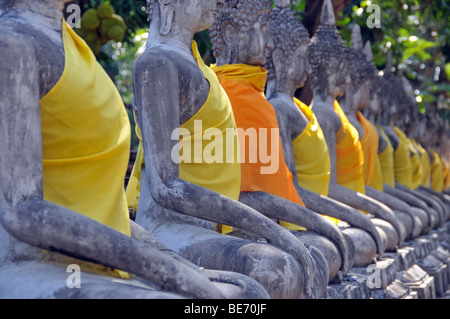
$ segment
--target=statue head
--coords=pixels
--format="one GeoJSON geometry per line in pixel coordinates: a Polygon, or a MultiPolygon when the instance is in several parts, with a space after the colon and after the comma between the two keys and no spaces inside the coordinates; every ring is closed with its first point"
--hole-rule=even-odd
{"type": "Polygon", "coordinates": [[[218,3],[218,13],[215,23],[209,30],[213,46],[214,54],[217,60],[218,65],[241,63],[245,64],[262,66],[266,63],[268,47],[271,43],[269,31],[269,16],[271,8],[271,0],[225,0],[218,3]]]}
{"type": "Polygon", "coordinates": [[[222,0],[147,0],[148,14],[150,22],[158,25],[160,34],[165,35],[169,34],[171,31],[174,24],[179,25],[191,32],[193,34],[206,30],[214,23],[217,7],[217,3],[222,0]]]}
{"type": "Polygon", "coordinates": [[[54,7],[62,10],[64,4],[74,0],[43,0],[39,1],[27,0],[0,0],[0,10],[2,10],[13,7],[19,7],[21,8],[27,5],[39,6],[41,4],[45,4],[51,7],[54,7]]]}
{"type": "Polygon", "coordinates": [[[350,82],[348,59],[349,49],[346,43],[341,36],[336,26],[336,21],[331,0],[325,0],[322,12],[320,24],[316,32],[311,40],[311,44],[308,58],[312,71],[310,78],[312,87],[316,95],[317,93],[324,100],[329,96],[337,97],[343,95],[347,86],[350,82]]]}
{"type": "Polygon", "coordinates": [[[273,43],[273,49],[270,50],[266,66],[268,70],[268,81],[276,80],[277,88],[285,82],[290,82],[289,86],[295,89],[303,87],[311,70],[308,60],[310,36],[307,30],[304,26],[297,18],[294,11],[290,7],[290,1],[284,4],[276,1],[276,7],[272,9],[270,16],[270,33],[273,43]]]}
{"type": "Polygon", "coordinates": [[[393,66],[391,53],[388,52],[386,65],[383,71],[383,77],[382,77],[384,84],[383,88],[383,92],[381,92],[381,99],[380,118],[381,124],[386,125],[399,125],[403,121],[402,116],[401,109],[402,101],[403,84],[401,81],[393,71],[393,66]]]}
{"type": "Polygon", "coordinates": [[[358,110],[363,110],[369,108],[371,93],[372,83],[376,72],[373,63],[369,62],[370,54],[368,51],[370,47],[364,50],[361,32],[359,25],[355,25],[352,31],[351,48],[348,55],[349,63],[349,69],[351,81],[346,90],[346,99],[351,100],[351,104],[358,110]]]}

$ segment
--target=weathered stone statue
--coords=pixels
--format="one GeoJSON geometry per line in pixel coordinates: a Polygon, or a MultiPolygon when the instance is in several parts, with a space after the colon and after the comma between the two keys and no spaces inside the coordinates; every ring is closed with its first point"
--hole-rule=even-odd
{"type": "MultiPolygon", "coordinates": [[[[426,231],[435,228],[442,223],[444,218],[442,210],[435,201],[414,190],[413,179],[413,165],[411,159],[411,150],[409,141],[406,135],[397,125],[397,123],[404,123],[402,115],[406,110],[401,109],[404,102],[408,100],[402,81],[392,71],[392,65],[390,57],[388,55],[388,62],[383,77],[383,88],[384,92],[381,98],[381,110],[377,120],[394,150],[394,166],[395,188],[388,185],[384,185],[384,191],[398,198],[412,206],[420,209],[426,212],[428,216],[428,221],[421,220],[427,225],[426,231]]],[[[418,215],[422,214],[417,210],[418,215]]]]}
{"type": "MultiPolygon", "coordinates": [[[[307,208],[325,215],[334,217],[366,232],[366,238],[370,234],[380,253],[384,248],[380,237],[375,227],[368,217],[358,210],[338,202],[327,197],[329,185],[330,170],[328,148],[320,126],[315,116],[309,108],[294,98],[294,94],[297,89],[303,86],[310,71],[308,60],[308,54],[310,39],[308,32],[295,16],[288,3],[284,5],[279,3],[271,12],[271,35],[274,42],[274,47],[270,52],[267,66],[269,73],[268,80],[267,98],[277,113],[283,150],[287,165],[293,174],[293,179],[297,189],[307,208]]],[[[353,239],[350,246],[359,245],[358,250],[366,253],[365,257],[356,256],[356,265],[362,265],[372,261],[375,253],[370,250],[365,250],[360,246],[364,241],[353,239]]],[[[357,231],[349,234],[350,236],[361,231],[357,231]]]]}
{"type": "Polygon", "coordinates": [[[171,252],[146,231],[129,220],[123,184],[129,156],[130,126],[120,95],[87,46],[62,19],[63,0],[32,1],[28,0],[2,1],[0,21],[1,36],[0,90],[0,209],[0,298],[202,298],[243,297],[254,289],[255,296],[267,296],[261,286],[243,276],[203,270],[171,252]],[[81,281],[70,281],[73,270],[80,272],[73,275],[81,281]]]}
{"type": "Polygon", "coordinates": [[[422,228],[422,224],[417,223],[417,217],[408,204],[389,194],[384,192],[383,177],[379,153],[384,151],[387,147],[387,142],[381,138],[378,129],[364,116],[362,112],[369,107],[372,84],[376,75],[373,61],[370,61],[371,55],[370,44],[363,49],[361,33],[359,26],[355,26],[353,30],[351,56],[349,60],[352,80],[351,84],[347,88],[342,105],[349,120],[358,131],[364,155],[364,162],[363,171],[366,193],[377,200],[385,204],[395,211],[396,215],[406,229],[405,238],[411,234],[414,229],[414,235],[417,236],[422,228]]]}
{"type": "Polygon", "coordinates": [[[351,81],[348,69],[348,47],[339,34],[335,24],[335,18],[330,1],[325,1],[321,19],[321,25],[313,37],[309,55],[309,61],[312,67],[311,82],[314,93],[311,109],[315,113],[322,128],[329,149],[331,169],[330,184],[328,196],[343,203],[373,215],[378,218],[378,226],[382,224],[387,228],[395,229],[396,238],[388,238],[388,248],[393,248],[404,239],[404,229],[392,210],[384,204],[365,195],[364,181],[362,177],[363,155],[357,131],[349,122],[336,100],[338,96],[343,95],[347,86],[351,81]]]}
{"type": "Polygon", "coordinates": [[[236,125],[230,102],[212,70],[204,64],[193,40],[194,34],[210,27],[217,12],[216,1],[191,1],[187,7],[184,1],[148,0],[151,21],[147,49],[136,61],[133,75],[134,99],[133,103],[145,158],[135,164],[135,173],[140,170],[140,195],[136,221],[169,248],[202,267],[233,271],[247,275],[256,280],[264,287],[272,298],[298,298],[305,292],[311,295],[317,262],[310,254],[317,255],[317,251],[312,247],[308,248],[291,233],[272,220],[246,205],[237,201],[240,194],[241,173],[237,149],[236,125]],[[273,245],[243,239],[227,235],[231,231],[229,227],[254,234],[258,237],[264,238],[273,245]],[[216,144],[210,144],[213,136],[216,144]],[[229,136],[227,130],[234,134],[229,136]],[[219,152],[223,157],[217,158],[219,152]]]}
{"type": "Polygon", "coordinates": [[[272,156],[276,155],[277,169],[265,175],[262,169],[265,165],[260,157],[255,163],[243,159],[241,166],[241,192],[239,201],[276,220],[282,225],[292,230],[301,241],[317,249],[325,256],[326,264],[321,264],[323,257],[317,256],[318,271],[317,280],[326,270],[319,270],[319,266],[329,268],[329,274],[322,278],[318,289],[324,289],[329,279],[333,278],[340,269],[348,270],[351,265],[352,259],[345,240],[339,229],[314,212],[306,209],[294,186],[292,176],[285,162],[279,134],[279,128],[275,111],[263,95],[266,85],[267,70],[262,67],[266,61],[267,49],[270,45],[269,25],[270,1],[232,1],[219,6],[219,14],[210,32],[217,63],[214,69],[231,102],[240,136],[241,146],[241,154],[261,154],[266,147],[271,150],[272,156]],[[245,138],[254,130],[258,132],[258,141],[245,138]],[[299,231],[301,226],[306,227],[309,232],[299,231]],[[270,130],[273,136],[267,137],[264,133],[270,130]]]}

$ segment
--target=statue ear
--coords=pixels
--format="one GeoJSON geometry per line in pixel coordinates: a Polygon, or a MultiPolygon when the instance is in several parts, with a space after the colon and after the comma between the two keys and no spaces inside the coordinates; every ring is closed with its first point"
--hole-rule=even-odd
{"type": "Polygon", "coordinates": [[[160,32],[162,35],[166,35],[170,32],[173,20],[174,14],[174,10],[170,0],[158,0],[160,12],[160,16],[161,22],[160,32]]]}
{"type": "Polygon", "coordinates": [[[276,48],[272,51],[272,61],[277,79],[282,73],[284,60],[283,59],[283,54],[281,50],[282,49],[276,48]]]}
{"type": "Polygon", "coordinates": [[[235,44],[237,40],[237,31],[235,27],[229,22],[224,22],[221,26],[223,41],[224,39],[225,44],[227,47],[231,46],[235,44]]]}

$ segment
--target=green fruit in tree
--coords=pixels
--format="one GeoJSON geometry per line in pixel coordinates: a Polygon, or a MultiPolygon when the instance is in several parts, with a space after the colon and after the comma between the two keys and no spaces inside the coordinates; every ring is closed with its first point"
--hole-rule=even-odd
{"type": "Polygon", "coordinates": [[[81,21],[81,25],[85,28],[89,30],[93,30],[99,27],[100,23],[100,20],[97,14],[97,10],[95,9],[88,9],[83,15],[81,21]]]}
{"type": "Polygon", "coordinates": [[[90,43],[98,40],[98,35],[97,31],[93,30],[88,30],[83,38],[84,38],[87,43],[90,43]]]}
{"type": "Polygon", "coordinates": [[[108,31],[108,37],[118,42],[122,41],[125,35],[125,29],[119,26],[112,26],[108,31]]]}
{"type": "Polygon", "coordinates": [[[98,9],[98,14],[100,18],[104,19],[111,18],[115,11],[113,7],[113,6],[108,3],[104,3],[100,5],[98,9]]]}
{"type": "Polygon", "coordinates": [[[117,21],[113,20],[115,19],[109,18],[111,19],[102,19],[101,22],[99,30],[101,36],[103,37],[107,37],[108,31],[111,28],[116,25],[117,25],[117,21]]]}
{"type": "Polygon", "coordinates": [[[124,20],[121,16],[117,14],[113,14],[111,19],[115,20],[122,28],[126,30],[127,28],[126,24],[124,20]]]}

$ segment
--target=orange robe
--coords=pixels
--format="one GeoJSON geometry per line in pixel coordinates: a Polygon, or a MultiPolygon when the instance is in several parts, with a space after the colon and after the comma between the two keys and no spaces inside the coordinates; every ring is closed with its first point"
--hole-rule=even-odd
{"type": "Polygon", "coordinates": [[[336,165],[337,183],[343,186],[360,193],[365,194],[365,189],[363,176],[364,156],[358,132],[354,126],[350,122],[337,101],[335,101],[335,111],[339,116],[341,120],[342,126],[336,137],[336,165]]]}
{"type": "Polygon", "coordinates": [[[372,123],[366,119],[362,113],[358,111],[357,117],[364,131],[364,134],[361,139],[361,143],[363,151],[364,156],[364,160],[363,173],[365,184],[378,190],[383,191],[383,176],[380,162],[378,154],[379,146],[379,135],[376,129],[372,123]]]}
{"type": "MultiPolygon", "coordinates": [[[[285,162],[276,113],[271,104],[265,99],[264,92],[268,72],[263,67],[238,64],[213,67],[222,86],[226,92],[231,102],[240,138],[241,156],[241,192],[255,192],[260,191],[284,198],[304,207],[303,203],[293,183],[293,176],[285,162]],[[275,153],[270,155],[274,161],[278,161],[277,171],[265,172],[270,164],[264,162],[260,155],[266,153],[261,147],[266,148],[268,155],[274,142],[279,145],[274,147],[275,153]]],[[[293,230],[301,230],[305,228],[280,221],[280,224],[293,230]]]]}

